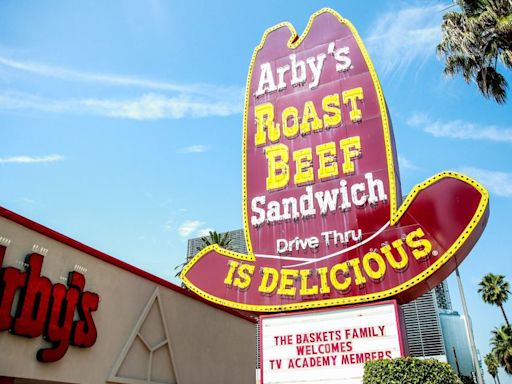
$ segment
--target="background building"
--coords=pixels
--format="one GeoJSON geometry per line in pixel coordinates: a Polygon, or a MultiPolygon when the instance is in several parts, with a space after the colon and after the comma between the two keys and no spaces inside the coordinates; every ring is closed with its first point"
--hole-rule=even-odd
{"type": "Polygon", "coordinates": [[[458,371],[462,375],[472,377],[474,371],[472,361],[468,335],[466,330],[465,317],[459,314],[457,311],[441,309],[439,314],[446,348],[448,361],[457,373],[458,371]]]}
{"type": "MultiPolygon", "coordinates": [[[[447,361],[446,352],[440,320],[439,318],[437,288],[428,292],[416,299],[408,303],[401,306],[403,312],[408,344],[409,352],[411,356],[425,358],[435,358],[445,362],[447,361]]],[[[439,289],[446,296],[442,297],[443,302],[449,297],[447,287],[439,289]]],[[[444,282],[440,285],[447,285],[444,282]]]]}
{"type": "Polygon", "coordinates": [[[438,309],[451,310],[452,310],[452,307],[450,295],[447,282],[445,280],[434,289],[437,303],[438,309]]]}

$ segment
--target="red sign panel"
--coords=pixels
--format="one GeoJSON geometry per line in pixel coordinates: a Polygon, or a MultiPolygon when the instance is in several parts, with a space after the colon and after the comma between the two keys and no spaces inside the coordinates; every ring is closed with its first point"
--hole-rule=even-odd
{"type": "Polygon", "coordinates": [[[303,35],[298,37],[290,23],[280,24],[266,31],[260,44],[254,51],[247,82],[243,142],[243,195],[244,229],[249,254],[243,255],[214,246],[204,249],[185,268],[181,277],[189,288],[207,299],[232,307],[255,311],[276,311],[363,302],[392,297],[404,302],[414,299],[443,281],[466,256],[484,229],[488,215],[488,193],[480,184],[458,173],[443,172],[415,187],[403,202],[391,124],[380,84],[365,47],[352,24],[330,9],[324,9],[313,15],[303,35]]]}

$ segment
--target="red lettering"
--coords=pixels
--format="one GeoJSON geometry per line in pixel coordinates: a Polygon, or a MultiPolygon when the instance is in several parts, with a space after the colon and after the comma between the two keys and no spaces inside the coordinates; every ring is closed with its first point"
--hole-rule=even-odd
{"type": "Polygon", "coordinates": [[[27,281],[19,300],[17,313],[14,321],[13,332],[14,334],[31,338],[40,336],[43,333],[45,324],[52,287],[52,285],[49,279],[40,275],[44,256],[34,253],[26,257],[25,263],[28,264],[27,268],[27,281]]]}
{"type": "Polygon", "coordinates": [[[40,349],[37,353],[37,360],[43,362],[53,362],[58,360],[63,357],[69,347],[70,341],[72,323],[80,292],[74,287],[67,288],[62,284],[58,283],[53,286],[50,309],[48,320],[47,328],[45,333],[46,339],[52,343],[52,348],[40,349]]]}
{"type": "Polygon", "coordinates": [[[69,275],[67,285],[59,284],[52,284],[48,278],[41,276],[41,272],[44,256],[34,253],[26,257],[26,272],[10,267],[2,267],[6,251],[6,246],[0,246],[0,332],[10,329],[13,334],[28,337],[36,337],[42,334],[52,345],[48,348],[40,349],[37,353],[37,359],[42,362],[53,362],[59,360],[66,352],[70,344],[83,348],[92,346],[97,338],[97,330],[91,313],[98,309],[99,303],[99,297],[95,292],[83,291],[85,286],[85,277],[81,274],[73,271],[69,275]],[[20,297],[16,306],[16,315],[12,316],[14,297],[19,289],[20,297]],[[78,319],[74,320],[76,312],[78,319]]]}
{"type": "Polygon", "coordinates": [[[8,330],[12,325],[12,321],[11,310],[16,290],[24,286],[26,278],[26,273],[12,267],[2,268],[4,258],[6,250],[6,246],[0,246],[0,331],[8,330]]]}
{"type": "Polygon", "coordinates": [[[91,314],[98,309],[99,303],[99,296],[98,294],[86,291],[81,295],[77,309],[80,319],[73,324],[73,327],[71,343],[76,346],[84,348],[93,346],[97,338],[97,331],[91,314]]]}
{"type": "MultiPolygon", "coordinates": [[[[95,342],[97,338],[97,331],[91,314],[98,309],[99,301],[99,296],[95,293],[87,291],[81,294],[77,308],[79,319],[73,323],[72,330],[71,344],[82,348],[91,347],[95,342]]],[[[84,276],[76,272],[70,272],[68,279],[68,286],[77,288],[81,292],[83,291],[85,284],[85,280],[84,276]]]]}

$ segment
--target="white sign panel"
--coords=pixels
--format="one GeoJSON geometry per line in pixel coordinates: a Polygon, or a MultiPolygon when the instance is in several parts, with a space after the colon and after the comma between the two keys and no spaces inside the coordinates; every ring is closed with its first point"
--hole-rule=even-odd
{"type": "Polygon", "coordinates": [[[357,306],[340,309],[332,309],[281,315],[262,316],[260,320],[261,344],[260,351],[262,379],[263,384],[280,383],[323,383],[361,384],[362,380],[364,363],[369,360],[403,357],[403,351],[397,305],[395,301],[357,306]]]}

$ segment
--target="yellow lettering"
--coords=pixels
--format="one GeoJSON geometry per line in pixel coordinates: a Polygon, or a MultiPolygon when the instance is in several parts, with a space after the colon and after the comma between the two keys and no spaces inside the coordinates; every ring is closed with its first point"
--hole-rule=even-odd
{"type": "Polygon", "coordinates": [[[330,293],[330,288],[328,285],[327,280],[327,276],[328,268],[326,267],[321,267],[323,268],[318,268],[317,271],[320,277],[320,293],[324,294],[329,293],[330,293]]]}
{"type": "Polygon", "coordinates": [[[334,142],[330,142],[322,144],[316,146],[316,152],[319,161],[318,176],[320,180],[327,179],[338,175],[338,166],[336,160],[336,146],[334,142]]]}
{"type": "Polygon", "coordinates": [[[267,190],[276,190],[285,187],[289,181],[289,167],[288,163],[289,159],[288,147],[283,144],[277,144],[265,148],[265,153],[268,163],[268,176],[266,179],[266,186],[267,190]]]}
{"type": "Polygon", "coordinates": [[[308,269],[303,269],[305,270],[300,270],[301,282],[300,294],[301,296],[310,295],[314,295],[318,293],[318,286],[316,285],[311,286],[313,287],[308,287],[308,279],[311,273],[312,272],[308,269]]]}
{"type": "Polygon", "coordinates": [[[294,138],[299,134],[298,112],[297,108],[291,106],[284,109],[282,113],[282,122],[283,132],[285,136],[290,139],[294,138]],[[291,119],[291,125],[288,125],[290,121],[291,119]]]}
{"type": "Polygon", "coordinates": [[[280,295],[294,296],[296,291],[295,282],[295,278],[298,276],[299,272],[298,270],[290,269],[281,269],[281,279],[278,291],[276,292],[280,295]]]}
{"type": "Polygon", "coordinates": [[[234,286],[236,286],[241,289],[245,289],[246,288],[250,285],[251,281],[251,277],[254,272],[255,266],[250,264],[243,264],[239,266],[238,273],[239,277],[234,278],[234,286]]]}
{"type": "Polygon", "coordinates": [[[263,274],[261,282],[259,288],[258,286],[258,291],[262,293],[272,293],[277,287],[279,279],[279,274],[277,270],[273,268],[268,267],[264,267],[260,270],[262,270],[263,274]],[[270,279],[270,284],[268,283],[270,279]]]}
{"type": "Polygon", "coordinates": [[[353,136],[340,141],[340,147],[343,152],[343,159],[344,157],[342,168],[344,174],[355,173],[355,167],[353,159],[358,158],[361,154],[361,145],[359,136],[353,136]]]}
{"type": "Polygon", "coordinates": [[[352,280],[351,277],[347,276],[349,271],[348,266],[346,262],[338,264],[336,264],[333,266],[330,272],[330,279],[332,284],[336,290],[343,291],[349,288],[352,280]],[[344,282],[340,283],[337,276],[338,272],[341,272],[341,276],[344,278],[344,282]]]}
{"type": "Polygon", "coordinates": [[[355,258],[354,259],[350,259],[348,262],[351,267],[353,268],[356,279],[355,278],[355,283],[359,286],[363,285],[366,283],[366,279],[362,274],[360,267],[360,263],[359,259],[355,258]]]}
{"type": "Polygon", "coordinates": [[[364,255],[363,260],[363,267],[366,273],[371,279],[376,280],[380,280],[384,275],[386,271],[386,265],[383,258],[379,253],[373,252],[369,252],[364,255]],[[377,264],[377,268],[375,271],[372,267],[371,261],[373,261],[377,264]]]}
{"type": "Polygon", "coordinates": [[[302,119],[300,126],[300,131],[302,135],[309,134],[311,130],[316,131],[323,129],[323,124],[321,119],[319,119],[314,105],[312,101],[307,101],[304,105],[304,109],[302,119]]]}
{"type": "Polygon", "coordinates": [[[224,283],[228,285],[232,285],[233,283],[233,277],[234,273],[237,268],[239,264],[238,262],[234,261],[229,261],[228,266],[229,264],[229,268],[228,273],[224,281],[224,283]]]}
{"type": "Polygon", "coordinates": [[[357,100],[362,100],[364,99],[362,86],[357,88],[354,88],[343,92],[342,95],[344,104],[348,104],[350,101],[350,111],[349,115],[352,122],[358,122],[362,120],[362,111],[358,107],[357,100]]]}
{"type": "Polygon", "coordinates": [[[396,270],[401,270],[405,268],[408,264],[408,256],[405,251],[403,247],[403,242],[400,238],[392,242],[393,248],[397,249],[400,259],[396,260],[392,253],[390,245],[386,245],[380,248],[381,251],[385,256],[390,266],[396,270]]]}
{"type": "Polygon", "coordinates": [[[306,148],[294,151],[293,155],[293,159],[295,163],[296,172],[294,176],[294,181],[295,185],[299,185],[307,183],[314,181],[314,177],[312,157],[312,153],[311,148],[306,148]]]}
{"type": "Polygon", "coordinates": [[[425,234],[421,228],[419,228],[409,233],[406,238],[406,243],[412,250],[413,256],[418,260],[429,255],[432,249],[432,245],[430,241],[426,239],[421,239],[425,234]],[[416,249],[421,247],[423,249],[416,249]]]}
{"type": "Polygon", "coordinates": [[[337,126],[341,123],[342,119],[341,115],[339,93],[334,94],[325,96],[322,100],[322,107],[325,113],[323,119],[324,125],[326,129],[337,126]]]}
{"type": "Polygon", "coordinates": [[[279,124],[274,124],[274,106],[270,103],[265,103],[256,106],[254,110],[257,123],[257,128],[255,136],[255,145],[258,146],[265,145],[267,142],[267,134],[265,133],[265,129],[268,132],[268,136],[271,142],[276,143],[280,138],[280,129],[279,124]]]}

